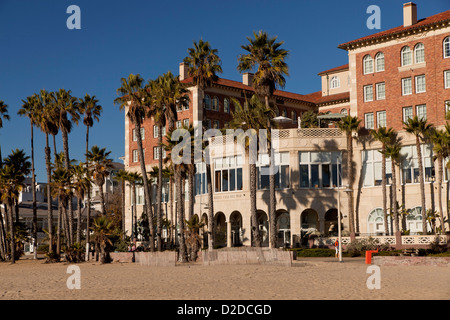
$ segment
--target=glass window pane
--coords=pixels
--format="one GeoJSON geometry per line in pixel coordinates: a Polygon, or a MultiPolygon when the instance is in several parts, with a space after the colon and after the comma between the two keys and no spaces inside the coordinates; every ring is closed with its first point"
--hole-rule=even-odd
{"type": "Polygon", "coordinates": [[[242,168],[238,168],[237,171],[236,186],[236,190],[242,190],[242,168]]]}
{"type": "Polygon", "coordinates": [[[327,165],[322,165],[322,187],[324,187],[325,188],[330,187],[330,165],[326,164],[327,165]]]}
{"type": "Polygon", "coordinates": [[[223,170],[222,173],[222,190],[223,192],[228,191],[228,170],[223,170]]]}
{"type": "Polygon", "coordinates": [[[311,165],[311,186],[314,188],[318,188],[320,187],[319,182],[319,165],[311,165]]]}
{"type": "Polygon", "coordinates": [[[230,186],[229,191],[233,191],[235,190],[236,180],[236,169],[230,169],[229,172],[229,180],[230,186]]]}
{"type": "Polygon", "coordinates": [[[281,188],[288,188],[290,187],[289,174],[289,166],[287,165],[282,165],[280,168],[280,180],[281,188]]]}
{"type": "Polygon", "coordinates": [[[303,188],[309,188],[309,178],[308,165],[300,165],[300,187],[303,188]]]}
{"type": "Polygon", "coordinates": [[[215,192],[221,192],[221,171],[216,171],[215,174],[215,192]]]}
{"type": "Polygon", "coordinates": [[[300,163],[309,163],[309,152],[299,152],[299,155],[300,163]]]}

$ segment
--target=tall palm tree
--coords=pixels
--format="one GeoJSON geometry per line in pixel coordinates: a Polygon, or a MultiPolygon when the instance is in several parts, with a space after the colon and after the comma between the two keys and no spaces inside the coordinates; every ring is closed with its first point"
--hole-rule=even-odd
{"type": "Polygon", "coordinates": [[[382,146],[380,152],[382,155],[382,194],[383,210],[385,229],[385,234],[389,236],[389,229],[387,209],[387,199],[386,184],[387,186],[386,177],[386,144],[390,144],[396,133],[396,131],[392,128],[381,127],[376,130],[371,130],[370,132],[374,139],[380,142],[382,146]]]}
{"type": "Polygon", "coordinates": [[[101,211],[102,215],[106,215],[105,200],[103,187],[105,180],[109,175],[112,168],[112,160],[108,157],[112,151],[106,151],[106,148],[100,148],[97,146],[95,144],[87,154],[87,158],[89,163],[89,167],[93,182],[98,186],[99,190],[100,199],[101,205],[101,211]]]}
{"type": "MultiPolygon", "coordinates": [[[[0,128],[4,127],[3,126],[3,120],[9,120],[10,118],[8,112],[8,106],[5,104],[3,100],[0,100],[0,128]]],[[[1,145],[0,147],[0,168],[1,166],[2,162],[1,149],[1,145]]]]}
{"type": "Polygon", "coordinates": [[[92,230],[94,231],[94,238],[98,248],[100,249],[100,260],[101,264],[109,262],[108,255],[108,245],[112,245],[112,242],[110,238],[114,233],[114,222],[106,216],[98,216],[93,222],[92,230]]]}
{"type": "Polygon", "coordinates": [[[121,198],[122,218],[122,238],[125,239],[126,232],[125,221],[125,185],[129,178],[129,172],[123,169],[120,169],[116,174],[115,179],[120,183],[121,187],[121,198]]]}
{"type": "Polygon", "coordinates": [[[399,220],[399,211],[397,199],[397,182],[396,167],[400,166],[401,160],[401,146],[402,148],[401,139],[396,133],[393,138],[386,144],[384,154],[386,157],[391,159],[391,167],[392,179],[391,190],[392,188],[391,196],[392,210],[394,217],[395,233],[398,233],[400,231],[399,220]]]}
{"type": "MultiPolygon", "coordinates": [[[[199,90],[199,99],[202,103],[202,105],[198,107],[202,109],[202,129],[207,128],[207,119],[206,110],[203,97],[205,91],[212,86],[212,84],[218,80],[218,74],[222,73],[221,60],[218,55],[218,49],[212,49],[209,42],[201,39],[197,42],[193,41],[193,48],[188,48],[188,55],[184,60],[188,67],[188,76],[192,78],[193,85],[197,86],[199,90]]],[[[211,170],[209,155],[205,153],[208,197],[208,249],[212,251],[214,243],[214,216],[213,193],[211,170]]],[[[199,130],[195,123],[195,130],[199,130]]]]}
{"type": "MultiPolygon", "coordinates": [[[[84,198],[86,193],[89,191],[91,182],[87,170],[85,163],[79,161],[79,164],[71,167],[73,180],[72,184],[74,192],[78,202],[77,205],[78,210],[77,211],[77,221],[76,238],[76,242],[80,244],[81,242],[81,233],[82,219],[81,215],[82,209],[82,202],[84,198]]],[[[87,230],[87,234],[89,230],[87,230]]]]}
{"type": "MultiPolygon", "coordinates": [[[[265,100],[266,108],[270,108],[269,102],[277,87],[283,88],[285,85],[285,76],[289,76],[288,66],[286,62],[288,51],[284,49],[280,48],[284,43],[284,41],[277,42],[277,37],[271,38],[265,31],[253,32],[254,39],[247,37],[249,44],[240,46],[248,53],[239,55],[237,69],[241,72],[256,71],[254,75],[252,85],[257,95],[265,100]]],[[[269,241],[270,247],[276,247],[277,240],[276,223],[275,175],[274,170],[274,154],[272,147],[271,139],[268,139],[268,152],[270,156],[270,165],[271,171],[269,175],[269,241]]],[[[271,129],[271,121],[267,118],[267,125],[269,132],[271,129]]]]}
{"type": "MultiPolygon", "coordinates": [[[[39,102],[36,106],[38,118],[37,125],[45,135],[46,144],[45,149],[45,157],[47,177],[47,209],[48,229],[49,243],[54,244],[53,235],[53,216],[51,184],[52,165],[51,164],[51,150],[49,146],[49,135],[55,136],[58,132],[58,127],[55,121],[57,116],[54,102],[53,95],[45,90],[41,90],[39,96],[40,104],[39,102]]],[[[52,245],[49,245],[49,253],[52,254],[54,249],[52,245]]]]}
{"type": "MultiPolygon", "coordinates": [[[[263,129],[267,130],[267,119],[273,118],[274,114],[273,110],[269,108],[254,95],[250,101],[251,102],[247,102],[248,108],[243,108],[237,99],[231,99],[235,107],[234,112],[232,112],[233,119],[230,123],[230,127],[237,129],[241,128],[246,131],[250,129],[258,131],[263,129]]],[[[256,247],[261,247],[261,235],[258,226],[256,201],[257,183],[257,170],[256,163],[257,159],[256,150],[250,150],[250,145],[251,141],[247,139],[246,144],[247,153],[249,153],[250,173],[250,196],[251,204],[250,208],[253,240],[256,247]]]]}
{"type": "MultiPolygon", "coordinates": [[[[361,120],[348,114],[347,116],[341,119],[337,124],[339,129],[345,133],[347,138],[347,172],[348,184],[351,191],[348,195],[348,211],[350,226],[350,233],[353,234],[355,233],[355,222],[353,200],[353,186],[354,182],[353,161],[353,138],[352,136],[353,132],[357,132],[360,124],[361,120]]],[[[359,231],[359,226],[357,226],[357,231],[359,231]]]]}
{"type": "Polygon", "coordinates": [[[444,216],[444,212],[442,202],[442,184],[444,175],[443,166],[444,159],[446,159],[450,154],[450,132],[447,130],[450,130],[450,126],[446,125],[446,130],[441,130],[434,128],[431,131],[429,137],[433,145],[434,160],[436,160],[438,164],[437,185],[438,183],[438,202],[441,227],[441,232],[445,234],[444,216]]]}
{"type": "Polygon", "coordinates": [[[8,221],[10,236],[10,257],[11,263],[15,263],[16,254],[15,253],[15,225],[13,217],[14,206],[18,199],[20,191],[22,190],[25,177],[23,173],[18,168],[13,166],[14,165],[6,164],[0,169],[0,185],[1,201],[7,205],[9,210],[8,221]]]}
{"type": "MultiPolygon", "coordinates": [[[[126,110],[126,115],[134,126],[136,134],[141,172],[144,189],[145,205],[146,214],[151,224],[153,220],[153,215],[151,203],[150,186],[148,180],[143,149],[141,130],[141,127],[143,120],[147,115],[147,108],[145,104],[146,89],[143,86],[143,78],[139,75],[130,74],[127,78],[121,78],[121,87],[117,89],[119,97],[114,100],[115,104],[120,104],[120,110],[126,110]]],[[[150,250],[153,252],[155,248],[154,245],[154,234],[153,225],[150,228],[151,239],[150,244],[150,250]]]]}
{"type": "Polygon", "coordinates": [[[36,191],[36,178],[35,173],[34,150],[34,127],[38,122],[39,106],[40,100],[38,94],[34,94],[26,98],[26,101],[22,99],[22,108],[18,110],[18,115],[28,117],[30,121],[31,160],[31,170],[32,178],[31,176],[32,202],[32,213],[33,217],[32,228],[32,233],[34,241],[33,245],[34,259],[37,259],[37,214],[36,191]]]}
{"type": "MultiPolygon", "coordinates": [[[[102,110],[102,106],[98,104],[99,100],[94,96],[91,97],[89,94],[86,94],[83,100],[81,97],[79,100],[79,109],[80,113],[84,115],[83,123],[86,127],[86,167],[87,171],[85,175],[90,176],[89,169],[89,163],[87,155],[89,150],[89,130],[93,125],[95,121],[99,122],[100,117],[102,110]]],[[[86,207],[87,211],[87,215],[86,236],[86,243],[89,244],[90,228],[91,197],[90,184],[87,190],[86,189],[87,201],[86,207]]]]}
{"type": "Polygon", "coordinates": [[[127,181],[129,182],[131,189],[131,197],[132,213],[131,211],[132,220],[131,235],[132,239],[136,239],[137,226],[136,205],[136,186],[138,185],[142,185],[142,175],[137,172],[128,172],[127,177],[127,181]]]}
{"type": "MultiPolygon", "coordinates": [[[[78,124],[79,118],[79,110],[77,98],[72,96],[70,90],[60,89],[55,94],[55,104],[59,112],[59,118],[58,125],[62,135],[64,155],[64,163],[66,170],[70,170],[69,144],[68,139],[68,135],[72,129],[73,123],[78,124]]],[[[73,209],[71,197],[69,197],[68,202],[69,235],[68,243],[71,245],[73,244],[73,209]]]]}
{"type": "Polygon", "coordinates": [[[421,143],[428,135],[432,127],[433,126],[427,123],[426,119],[420,118],[417,116],[408,119],[404,124],[404,129],[409,133],[415,136],[417,153],[418,160],[419,166],[419,178],[421,195],[422,215],[422,231],[425,236],[427,233],[427,223],[425,194],[424,177],[423,162],[421,148],[421,143]]]}

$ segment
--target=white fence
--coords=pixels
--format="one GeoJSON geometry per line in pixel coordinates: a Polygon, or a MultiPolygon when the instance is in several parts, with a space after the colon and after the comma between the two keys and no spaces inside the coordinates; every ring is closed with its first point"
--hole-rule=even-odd
{"type": "MultiPolygon", "coordinates": [[[[401,236],[401,245],[429,245],[433,243],[437,240],[439,245],[443,245],[447,244],[447,236],[443,235],[412,235],[408,236],[401,236]]],[[[397,245],[396,236],[371,236],[372,239],[375,239],[375,242],[382,244],[387,244],[393,246],[397,245]]],[[[314,245],[319,246],[333,246],[335,241],[336,241],[337,237],[319,237],[314,240],[314,245]]],[[[348,245],[351,241],[351,237],[341,237],[342,245],[348,245]]],[[[356,240],[367,238],[370,237],[356,237],[356,240]]]]}

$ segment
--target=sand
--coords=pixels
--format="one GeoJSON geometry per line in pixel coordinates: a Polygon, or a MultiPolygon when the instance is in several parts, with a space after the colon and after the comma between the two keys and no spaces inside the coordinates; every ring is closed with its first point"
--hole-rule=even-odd
{"type": "Polygon", "coordinates": [[[342,264],[332,258],[304,258],[294,262],[293,267],[253,265],[205,266],[198,264],[184,265],[173,267],[147,267],[131,263],[115,263],[102,265],[97,262],[87,262],[78,264],[80,272],[80,289],[68,289],[66,280],[73,275],[66,272],[70,264],[65,263],[47,264],[42,260],[18,260],[15,265],[4,262],[0,264],[0,300],[30,299],[95,300],[174,300],[299,300],[322,299],[383,300],[389,299],[438,300],[450,300],[450,267],[416,266],[380,266],[380,289],[368,289],[367,284],[368,278],[375,275],[366,271],[368,267],[361,258],[346,258],[342,264]]]}

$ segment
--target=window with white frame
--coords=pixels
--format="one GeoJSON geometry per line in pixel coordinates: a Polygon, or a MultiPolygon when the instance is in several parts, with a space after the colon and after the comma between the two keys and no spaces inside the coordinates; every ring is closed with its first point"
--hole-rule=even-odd
{"type": "Polygon", "coordinates": [[[444,58],[449,58],[450,56],[450,37],[446,37],[443,42],[443,54],[444,58]]]}
{"type": "Polygon", "coordinates": [[[183,110],[189,110],[189,100],[186,100],[184,106],[183,105],[183,110]]]}
{"type": "Polygon", "coordinates": [[[224,101],[224,112],[226,113],[230,113],[230,102],[228,98],[225,98],[224,101]]]}
{"type": "Polygon", "coordinates": [[[411,78],[405,78],[403,79],[402,80],[402,95],[408,95],[412,94],[412,82],[411,78]]]}
{"type": "Polygon", "coordinates": [[[136,191],[135,198],[136,196],[135,203],[135,204],[139,205],[143,205],[144,203],[144,187],[142,186],[137,185],[136,187],[136,191]]]}
{"type": "Polygon", "coordinates": [[[376,72],[384,71],[385,69],[385,64],[384,53],[380,52],[375,56],[375,60],[376,72]]]}
{"type": "Polygon", "coordinates": [[[377,126],[378,128],[382,127],[386,127],[386,111],[378,111],[377,114],[377,126]]]}
{"type": "Polygon", "coordinates": [[[426,92],[426,88],[425,75],[415,76],[415,85],[416,93],[421,93],[426,92]]]}
{"type": "Polygon", "coordinates": [[[417,105],[416,108],[416,114],[419,119],[427,120],[427,114],[426,105],[424,104],[420,105],[417,105]]]}
{"type": "Polygon", "coordinates": [[[136,162],[140,161],[137,159],[139,159],[138,155],[138,151],[139,150],[136,149],[132,150],[132,162],[136,162]]]}
{"type": "MultiPolygon", "coordinates": [[[[140,129],[141,135],[141,139],[144,140],[145,140],[145,130],[142,126],[140,129]]],[[[135,127],[132,131],[133,141],[137,141],[137,136],[135,127]]]]}
{"type": "Polygon", "coordinates": [[[373,67],[374,69],[373,63],[373,59],[370,55],[366,55],[363,59],[363,70],[364,74],[366,74],[373,73],[373,67]]]}
{"type": "Polygon", "coordinates": [[[450,100],[448,100],[444,102],[444,108],[446,115],[450,110],[450,100]]]}
{"type": "Polygon", "coordinates": [[[446,88],[446,89],[450,88],[450,70],[446,70],[448,71],[444,71],[444,88],[446,88]]]}
{"type": "Polygon", "coordinates": [[[219,111],[219,98],[216,96],[215,96],[212,101],[212,110],[217,111],[219,111]]]}
{"type": "Polygon", "coordinates": [[[376,86],[376,96],[377,100],[384,100],[385,98],[385,83],[383,82],[381,83],[377,83],[376,86]]]}
{"type": "Polygon", "coordinates": [[[423,43],[419,43],[415,46],[414,51],[415,64],[416,63],[421,63],[425,62],[425,52],[424,45],[423,43]]]}
{"type": "Polygon", "coordinates": [[[344,108],[344,109],[341,110],[340,113],[341,114],[345,116],[349,115],[348,114],[348,110],[344,108]]]}
{"type": "Polygon", "coordinates": [[[407,106],[409,107],[403,107],[403,122],[407,122],[408,119],[413,118],[413,110],[412,106],[407,106]]]}
{"type": "Polygon", "coordinates": [[[206,165],[203,161],[203,163],[196,163],[195,165],[196,169],[195,174],[195,195],[204,194],[208,193],[207,192],[207,180],[206,169],[206,165]]]}
{"type": "Polygon", "coordinates": [[[183,126],[187,128],[189,127],[189,119],[184,119],[183,122],[183,126]]]}
{"type": "Polygon", "coordinates": [[[411,49],[407,46],[406,46],[402,48],[401,53],[401,65],[404,66],[411,65],[412,63],[412,56],[411,49]]]}
{"type": "Polygon", "coordinates": [[[373,113],[366,113],[365,116],[365,128],[368,129],[374,129],[374,117],[373,113]]]}
{"type": "MultiPolygon", "coordinates": [[[[415,145],[411,145],[402,147],[400,153],[403,160],[401,166],[401,170],[402,184],[419,183],[419,165],[417,153],[417,149],[415,145]]],[[[424,172],[425,181],[429,182],[433,179],[435,175],[433,163],[432,145],[428,144],[422,144],[421,149],[424,172]]]]}
{"type": "MultiPolygon", "coordinates": [[[[362,168],[363,166],[362,176],[364,177],[363,186],[367,187],[372,186],[378,186],[382,184],[382,155],[379,150],[362,150],[362,168]]],[[[386,158],[386,182],[389,186],[391,183],[392,176],[391,165],[391,160],[386,158]]]]}
{"type": "Polygon", "coordinates": [[[181,120],[177,120],[175,124],[176,129],[178,129],[182,128],[182,121],[181,120]]]}
{"type": "Polygon", "coordinates": [[[182,111],[182,106],[178,104],[176,106],[176,111],[178,112],[182,112],[183,110],[182,111]]]}
{"type": "Polygon", "coordinates": [[[339,77],[335,76],[333,76],[330,81],[330,89],[335,89],[340,87],[340,81],[339,77]]]}
{"type": "MultiPolygon", "coordinates": [[[[275,184],[275,188],[284,189],[290,187],[289,160],[289,152],[282,152],[280,153],[275,153],[274,156],[275,184]]],[[[256,164],[257,168],[257,183],[258,189],[265,189],[269,188],[269,166],[270,160],[268,154],[258,154],[258,160],[256,164]]]]}
{"type": "Polygon", "coordinates": [[[368,86],[364,86],[364,102],[373,101],[373,85],[366,85],[368,86]]]}
{"type": "MultiPolygon", "coordinates": [[[[367,218],[367,233],[371,235],[382,235],[386,232],[384,215],[383,210],[382,208],[374,208],[369,214],[367,218]]],[[[392,228],[391,221],[392,220],[388,219],[388,229],[391,234],[392,232],[392,228]]]]}
{"type": "Polygon", "coordinates": [[[334,152],[299,152],[300,172],[300,188],[328,188],[342,185],[342,160],[340,151],[336,151],[334,152]]]}
{"type": "Polygon", "coordinates": [[[222,192],[237,191],[242,190],[243,184],[243,178],[242,174],[243,160],[242,156],[230,156],[228,157],[218,158],[214,159],[214,180],[215,192],[222,192]]]}
{"type": "Polygon", "coordinates": [[[204,99],[205,109],[207,110],[211,110],[211,99],[209,95],[205,95],[204,99]]]}
{"type": "MultiPolygon", "coordinates": [[[[156,146],[158,147],[153,147],[153,151],[154,159],[159,159],[160,151],[160,147],[156,146]]],[[[166,151],[164,147],[163,146],[162,151],[163,159],[166,158],[166,151]]]]}

